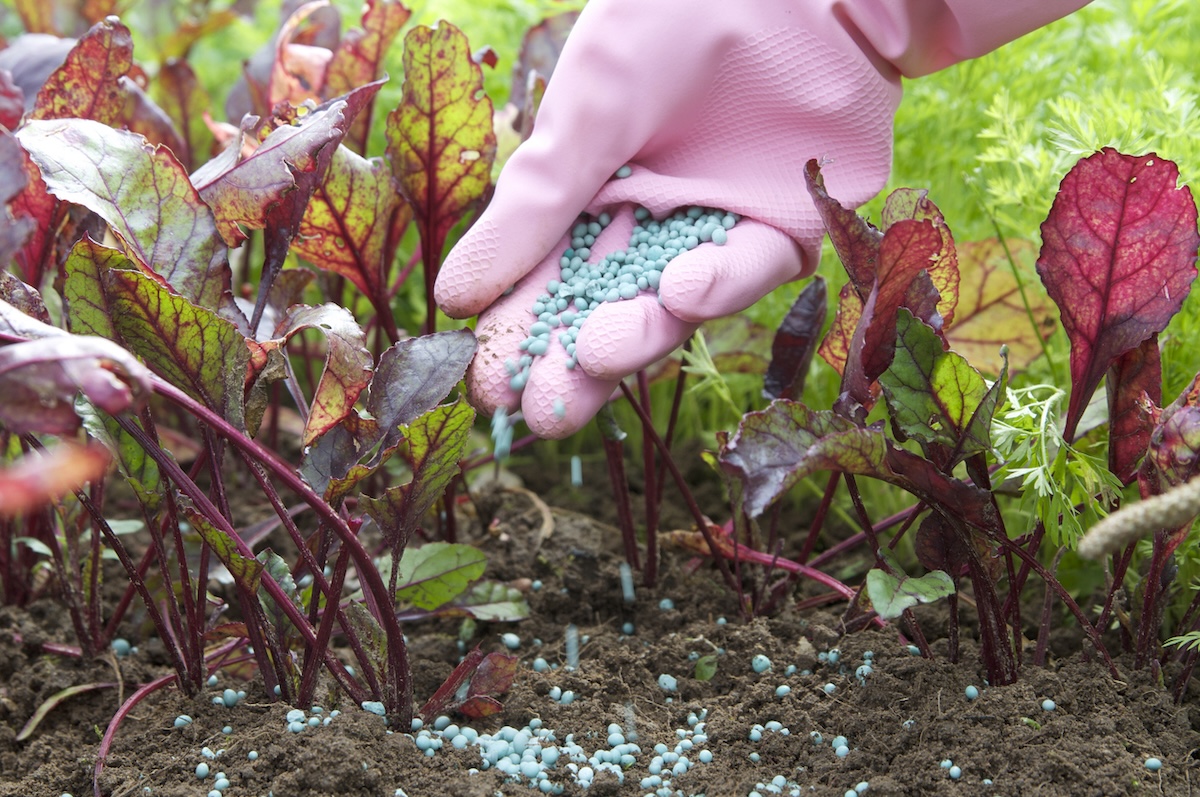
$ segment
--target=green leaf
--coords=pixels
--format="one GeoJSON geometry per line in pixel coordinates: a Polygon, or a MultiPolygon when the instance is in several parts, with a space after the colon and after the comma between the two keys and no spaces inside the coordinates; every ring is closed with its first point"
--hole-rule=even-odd
{"type": "Polygon", "coordinates": [[[399,564],[397,598],[425,610],[433,610],[453,600],[467,589],[468,585],[482,576],[486,566],[486,557],[482,551],[473,546],[440,542],[435,542],[413,549],[406,550],[399,564]]]}
{"type": "Polygon", "coordinates": [[[106,682],[104,683],[92,683],[73,686],[59,691],[40,704],[15,738],[16,742],[23,742],[33,734],[40,723],[53,709],[71,697],[88,692],[106,688],[113,688],[118,685],[114,682],[106,682]]]}
{"type": "Polygon", "coordinates": [[[363,497],[365,509],[381,528],[385,539],[395,553],[403,549],[412,532],[459,472],[458,462],[463,456],[476,413],[461,397],[455,404],[439,406],[423,415],[407,427],[400,452],[407,462],[413,475],[409,483],[388,489],[381,498],[363,497]]]}
{"type": "Polygon", "coordinates": [[[406,35],[403,63],[405,78],[402,103],[388,116],[386,131],[388,157],[403,195],[412,205],[420,227],[422,248],[438,262],[449,231],[484,194],[490,183],[490,175],[496,149],[492,102],[484,92],[481,67],[472,60],[468,40],[459,29],[443,21],[436,28],[416,27],[406,35]]]}
{"type": "Polygon", "coordinates": [[[88,334],[116,340],[117,336],[112,320],[112,309],[103,288],[103,274],[112,269],[131,271],[138,267],[120,252],[95,242],[86,234],[72,248],[63,266],[65,276],[63,297],[66,305],[66,320],[71,331],[77,334],[88,334]]]}
{"type": "Polygon", "coordinates": [[[919,603],[929,603],[953,594],[955,587],[953,581],[948,574],[940,570],[934,570],[921,577],[915,578],[904,575],[897,577],[877,568],[867,572],[867,592],[873,607],[880,617],[889,620],[899,618],[903,612],[919,603]]]}
{"type": "Polygon", "coordinates": [[[204,515],[191,506],[184,505],[180,508],[188,522],[200,536],[230,573],[239,587],[251,595],[257,594],[265,566],[256,559],[242,555],[238,550],[236,542],[227,534],[216,526],[204,515]]]}
{"type": "MultiPolygon", "coordinates": [[[[98,412],[89,402],[80,401],[76,403],[75,409],[89,435],[107,448],[112,455],[122,476],[150,517],[156,516],[163,500],[165,489],[157,464],[135,440],[110,415],[98,412]]],[[[120,534],[117,524],[125,521],[109,521],[114,533],[120,534]]]]}
{"type": "MultiPolygon", "coordinates": [[[[523,593],[514,587],[498,582],[489,580],[475,584],[448,604],[442,607],[439,613],[452,615],[465,614],[479,621],[488,622],[513,622],[529,618],[530,608],[523,593]]],[[[406,553],[405,560],[411,555],[406,553]]]]}
{"type": "Polygon", "coordinates": [[[711,654],[700,657],[696,660],[694,670],[694,677],[696,681],[706,682],[712,680],[718,669],[718,656],[711,654]]]}
{"type": "Polygon", "coordinates": [[[138,272],[110,271],[103,277],[117,330],[130,349],[142,357],[164,378],[221,414],[232,423],[240,425],[243,417],[243,388],[250,356],[245,339],[233,324],[213,312],[172,293],[155,280],[138,272]]]}
{"type": "Polygon", "coordinates": [[[231,286],[225,246],[217,235],[216,220],[169,149],[149,145],[143,137],[83,118],[27,122],[16,135],[39,169],[50,192],[58,199],[85,207],[100,216],[125,245],[131,257],[166,280],[170,286],[196,304],[215,309],[225,304],[231,286]]]}
{"type": "MultiPolygon", "coordinates": [[[[362,644],[368,660],[378,676],[382,681],[386,672],[389,657],[387,636],[377,620],[360,601],[351,601],[345,605],[345,613],[348,623],[362,644]]],[[[384,610],[390,610],[389,606],[384,610]]]]}
{"type": "Polygon", "coordinates": [[[762,513],[770,503],[807,476],[815,472],[829,470],[892,480],[894,476],[885,461],[888,449],[887,442],[881,430],[875,427],[860,427],[830,411],[814,411],[799,402],[776,400],[764,410],[745,415],[735,436],[721,448],[720,461],[726,470],[741,479],[745,487],[746,509],[753,518],[762,513]]]}
{"type": "Polygon", "coordinates": [[[990,449],[989,431],[991,416],[979,417],[978,409],[989,392],[985,379],[963,358],[954,352],[944,350],[942,342],[935,332],[903,308],[898,317],[896,350],[892,364],[879,378],[893,423],[899,429],[898,436],[914,438],[923,444],[938,444],[956,452],[955,462],[990,449]]]}

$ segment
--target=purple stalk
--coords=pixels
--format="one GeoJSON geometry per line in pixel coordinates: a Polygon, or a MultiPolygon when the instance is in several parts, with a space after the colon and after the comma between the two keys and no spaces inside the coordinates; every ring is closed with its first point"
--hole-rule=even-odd
{"type": "MultiPolygon", "coordinates": [[[[628,482],[624,468],[624,434],[617,426],[612,414],[611,406],[606,404],[596,417],[597,424],[601,432],[613,497],[616,504],[618,522],[622,535],[626,560],[632,569],[640,569],[636,533],[634,528],[628,482]]],[[[632,404],[634,400],[627,391],[626,395],[632,404]]]]}
{"type": "MultiPolygon", "coordinates": [[[[645,485],[643,496],[646,528],[646,565],[644,571],[644,584],[648,587],[652,587],[656,584],[658,559],[657,533],[659,519],[659,503],[658,498],[660,491],[657,487],[655,453],[654,444],[644,432],[642,436],[643,462],[645,485]]],[[[650,417],[650,396],[648,379],[644,369],[637,373],[638,391],[646,417],[650,417]]]]}
{"type": "Polygon", "coordinates": [[[834,471],[830,473],[822,499],[813,518],[801,552],[798,558],[801,563],[806,562],[814,549],[816,541],[823,527],[824,521],[833,500],[841,475],[841,471],[834,471]]]}
{"type": "MultiPolygon", "coordinates": [[[[1051,614],[1053,603],[1053,591],[1048,583],[1045,588],[1042,611],[1034,657],[1034,665],[1040,667],[1045,666],[1051,620],[1051,614]]],[[[1056,577],[1057,569],[1066,551],[1066,547],[1062,545],[1056,553],[1049,569],[1050,573],[1056,577]]]]}

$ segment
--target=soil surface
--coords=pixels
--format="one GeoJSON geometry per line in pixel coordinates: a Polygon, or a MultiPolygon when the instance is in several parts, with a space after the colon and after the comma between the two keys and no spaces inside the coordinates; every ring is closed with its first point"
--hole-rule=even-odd
{"type": "MultiPolygon", "coordinates": [[[[987,687],[969,629],[964,628],[960,662],[948,662],[946,640],[932,640],[933,660],[912,655],[894,628],[841,635],[839,606],[748,621],[739,620],[736,601],[707,562],[695,563],[684,552],[666,551],[658,588],[637,588],[635,604],[624,603],[619,582],[620,534],[589,516],[541,507],[526,493],[513,490],[480,505],[492,522],[464,524],[463,536],[487,551],[491,577],[528,586],[531,617],[517,626],[480,624],[466,644],[503,651],[499,635],[513,631],[521,637],[519,673],[500,714],[483,720],[453,719],[484,734],[539,724],[563,744],[568,736],[588,755],[609,748],[610,724],[641,749],[622,777],[600,768],[585,791],[563,755],[548,777],[566,795],[704,794],[713,797],[785,794],[843,796],[865,781],[868,795],[1200,795],[1200,708],[1193,688],[1181,706],[1150,675],[1118,659],[1119,679],[1087,654],[1068,620],[1052,640],[1052,662],[1045,669],[1026,664],[1016,686],[987,687]],[[670,778],[668,792],[649,780],[657,743],[682,752],[693,764],[687,772],[670,778]],[[578,670],[565,669],[564,630],[573,622],[583,638],[578,670]],[[712,655],[718,665],[710,680],[696,679],[696,658],[712,655]],[[770,658],[771,668],[758,674],[751,662],[757,654],[770,658]],[[551,696],[554,689],[575,693],[567,706],[551,696]],[[849,753],[839,758],[831,743],[842,735],[849,753]],[[539,657],[556,667],[539,673],[531,665],[539,657]],[[677,679],[672,693],[659,684],[663,674],[677,679]],[[1159,772],[1145,768],[1149,756],[1162,760],[1159,772]],[[969,701],[963,691],[973,684],[981,694],[969,701]],[[872,672],[859,679],[858,669],[869,660],[872,672]]],[[[412,734],[390,731],[382,718],[356,707],[334,690],[322,690],[323,716],[339,711],[328,723],[291,734],[285,716],[292,707],[270,701],[260,680],[222,671],[210,690],[193,700],[173,688],[159,690],[137,706],[121,726],[99,784],[104,795],[204,795],[213,790],[218,770],[230,781],[224,797],[347,795],[430,797],[437,795],[535,795],[542,791],[482,766],[480,747],[453,748],[448,739],[432,758],[419,751],[412,734]],[[234,709],[211,702],[227,688],[244,689],[248,697],[234,709]],[[199,763],[208,762],[212,775],[197,778],[199,763]],[[173,724],[182,713],[194,718],[185,728],[173,724]]],[[[69,623],[56,604],[47,600],[24,609],[0,608],[0,797],[53,797],[90,794],[98,741],[120,701],[139,685],[169,672],[156,641],[130,635],[139,650],[129,657],[89,661],[45,652],[45,643],[74,644],[69,623]],[[28,740],[15,740],[40,704],[68,686],[110,684],[69,698],[49,712],[28,740]]],[[[408,627],[418,705],[433,692],[457,661],[459,624],[445,621],[408,627]]],[[[931,608],[919,616],[930,638],[944,633],[944,612],[931,608]]]]}

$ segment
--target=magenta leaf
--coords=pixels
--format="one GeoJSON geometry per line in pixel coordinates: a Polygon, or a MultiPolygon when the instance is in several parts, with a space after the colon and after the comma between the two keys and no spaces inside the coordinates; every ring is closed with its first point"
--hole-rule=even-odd
{"type": "Polygon", "coordinates": [[[1037,267],[1048,293],[1060,309],[1062,324],[1070,340],[1072,390],[1065,421],[1064,438],[1071,442],[1084,408],[1113,361],[1163,329],[1181,306],[1195,277],[1198,235],[1196,205],[1188,188],[1177,186],[1179,174],[1176,165],[1153,154],[1134,157],[1109,148],[1078,162],[1064,179],[1042,230],[1043,243],[1037,267]]]}
{"type": "Polygon", "coordinates": [[[758,516],[776,499],[808,475],[820,471],[836,471],[885,479],[894,478],[885,462],[888,446],[882,431],[876,427],[863,428],[829,411],[814,411],[799,403],[782,399],[772,402],[765,410],[749,413],[743,417],[737,432],[722,448],[719,459],[725,470],[740,479],[745,486],[745,506],[751,517],[758,516]]]}
{"type": "Polygon", "coordinates": [[[816,277],[798,296],[781,323],[772,343],[771,359],[764,381],[764,395],[769,398],[797,399],[802,395],[806,375],[819,341],[827,311],[826,287],[823,279],[816,277]]]}
{"type": "Polygon", "coordinates": [[[1109,419],[1109,435],[1108,458],[1109,469],[1126,485],[1136,477],[1138,467],[1150,444],[1153,423],[1146,409],[1146,401],[1155,406],[1161,403],[1162,381],[1162,369],[1158,338],[1155,334],[1135,348],[1118,357],[1108,369],[1106,383],[1109,419]]]}
{"type": "MultiPolygon", "coordinates": [[[[934,296],[937,306],[937,312],[946,327],[952,325],[959,294],[960,279],[957,254],[954,239],[939,208],[928,197],[928,192],[923,189],[898,188],[887,197],[881,215],[881,223],[885,232],[896,223],[906,219],[931,221],[941,238],[941,248],[933,257],[927,273],[937,294],[932,294],[927,290],[921,291],[924,297],[934,296]]],[[[928,310],[922,311],[914,304],[908,304],[917,317],[928,322],[933,316],[928,310]]]]}
{"type": "Polygon", "coordinates": [[[40,170],[48,188],[58,199],[80,205],[101,216],[141,266],[156,273],[178,292],[200,306],[217,308],[229,303],[230,276],[225,247],[220,240],[213,214],[193,187],[179,162],[168,149],[151,147],[141,136],[82,118],[27,122],[15,135],[40,170]]]}
{"type": "Polygon", "coordinates": [[[138,408],[151,393],[150,372],[132,355],[111,341],[99,338],[69,335],[57,335],[0,347],[0,394],[5,398],[0,404],[0,424],[15,435],[33,432],[68,435],[80,426],[80,420],[74,409],[75,396],[80,393],[102,410],[114,414],[138,408]]]}
{"type": "MultiPolygon", "coordinates": [[[[49,193],[36,165],[22,147],[20,151],[20,163],[25,176],[24,187],[9,203],[13,216],[29,230],[24,244],[15,255],[15,262],[24,280],[31,284],[41,284],[41,277],[56,265],[55,249],[56,233],[67,206],[59,202],[49,193]]],[[[10,163],[9,159],[5,156],[4,161],[10,163]]]]}
{"type": "Polygon", "coordinates": [[[19,196],[27,185],[27,175],[22,167],[24,154],[20,146],[10,133],[0,130],[0,269],[6,268],[34,230],[35,224],[33,220],[25,217],[15,217],[9,208],[9,203],[19,196]]]}
{"type": "Polygon", "coordinates": [[[0,69],[0,126],[10,131],[16,129],[24,113],[24,94],[20,87],[14,83],[12,74],[6,69],[0,69]]]}
{"type": "Polygon", "coordinates": [[[1159,413],[1150,438],[1146,464],[1154,476],[1155,492],[1181,484],[1200,474],[1200,375],[1174,402],[1159,413]]]}

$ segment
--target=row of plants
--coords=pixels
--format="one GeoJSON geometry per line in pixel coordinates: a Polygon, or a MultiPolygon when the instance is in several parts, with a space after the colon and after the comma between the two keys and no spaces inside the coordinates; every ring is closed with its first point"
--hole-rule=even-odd
{"type": "MultiPolygon", "coordinates": [[[[93,656],[110,647],[123,623],[144,615],[174,671],[130,696],[106,731],[97,771],[122,719],[144,696],[170,683],[193,695],[219,667],[252,665],[270,694],[305,707],[325,677],[357,703],[376,702],[397,723],[454,709],[474,717],[496,712],[517,671],[515,657],[475,649],[433,696],[413,695],[404,628],[434,615],[506,623],[528,614],[520,591],[484,579],[484,555],[458,539],[466,473],[494,463],[459,384],[476,348],[469,329],[441,330],[430,290],[444,251],[489,195],[498,153],[529,132],[543,85],[573,16],[556,17],[528,31],[513,75],[514,103],[498,111],[483,88],[497,52],[473,48],[453,24],[415,25],[399,0],[369,0],[356,27],[341,33],[338,12],[319,0],[291,10],[230,92],[245,114],[222,124],[188,56],[238,17],[209,9],[162,47],[158,64],[133,61],[133,34],[106,3],[86,4],[79,40],[64,42],[65,62],[30,90],[29,75],[0,73],[0,263],[0,442],[0,594],[8,605],[49,597],[66,605],[78,646],[52,645],[55,655],[93,656]],[[384,67],[392,50],[403,49],[399,97],[388,111],[384,67]],[[254,492],[271,517],[247,523],[230,495],[254,492]],[[116,559],[124,579],[115,605],[104,602],[104,562],[116,559]]],[[[706,328],[675,365],[637,377],[581,444],[604,449],[628,562],[653,586],[665,543],[708,556],[747,617],[780,609],[809,580],[800,609],[844,600],[846,630],[891,622],[926,656],[931,648],[912,606],[945,599],[951,656],[957,659],[961,595],[971,596],[988,682],[1005,685],[1019,678],[1029,629],[1037,629],[1032,662],[1046,661],[1049,630],[1067,612],[1108,667],[1119,645],[1140,668],[1181,660],[1175,693],[1185,690],[1198,652],[1161,647],[1164,635],[1192,641],[1200,632],[1200,592],[1188,589],[1191,516],[1117,551],[1100,572],[1072,555],[1082,533],[1119,501],[1159,495],[1191,479],[1199,381],[1165,404],[1161,336],[1184,305],[1196,272],[1197,208],[1172,161],[1105,148],[1067,171],[1041,230],[1041,248],[1013,236],[958,243],[926,190],[898,189],[881,204],[877,228],[827,195],[815,161],[807,183],[848,279],[833,296],[814,278],[773,330],[743,318],[706,328]],[[691,386],[742,418],[705,456],[730,496],[724,517],[705,516],[673,452],[691,424],[682,398],[691,386]],[[689,509],[693,530],[660,530],[661,503],[670,492],[689,509]],[[780,523],[801,489],[820,496],[801,534],[780,523]],[[866,549],[873,567],[850,580],[832,575],[835,557],[866,549]],[[632,450],[641,460],[644,508],[637,519],[626,472],[632,450]],[[726,376],[740,369],[766,398],[746,397],[726,376]],[[1062,383],[1053,380],[1057,347],[1071,347],[1062,383]],[[1027,597],[1041,589],[1041,614],[1027,618],[1027,597]]],[[[74,32],[39,3],[15,3],[26,31],[74,32]]],[[[527,437],[514,450],[548,457],[527,437]]],[[[39,45],[15,38],[11,51],[39,45]]]]}

